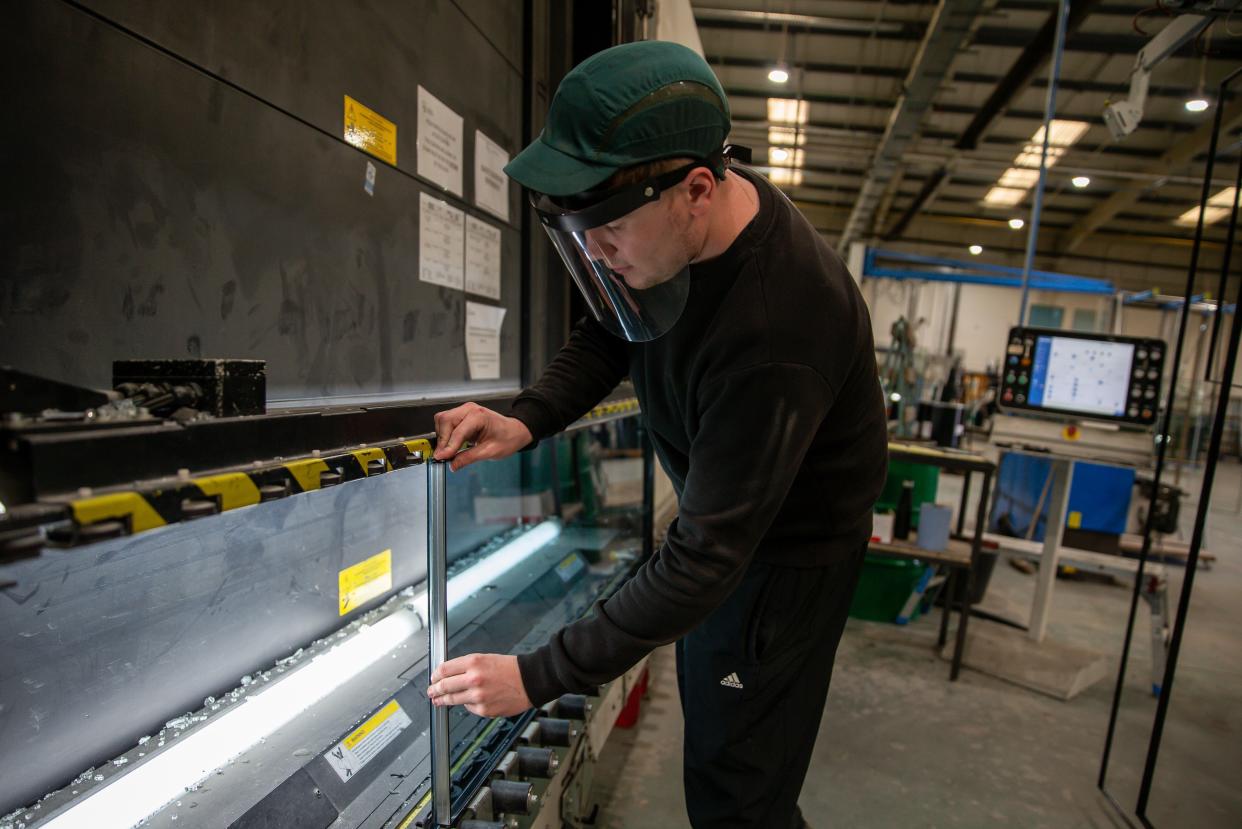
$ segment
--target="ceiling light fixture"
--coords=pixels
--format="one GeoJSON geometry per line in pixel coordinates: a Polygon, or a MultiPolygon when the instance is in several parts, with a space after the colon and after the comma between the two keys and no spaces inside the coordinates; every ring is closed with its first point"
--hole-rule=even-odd
{"type": "Polygon", "coordinates": [[[1072,178],[1071,182],[1073,186],[1080,189],[1085,188],[1090,185],[1090,177],[1081,175],[1072,178]]]}
{"type": "Polygon", "coordinates": [[[805,163],[805,149],[797,148],[777,147],[769,147],[768,154],[768,163],[774,166],[799,167],[803,167],[805,163]]]}
{"type": "Polygon", "coordinates": [[[997,183],[998,186],[1028,190],[1037,183],[1039,176],[1038,170],[1024,168],[1010,167],[1002,174],[997,183]]]}
{"type": "Polygon", "coordinates": [[[802,184],[803,180],[803,170],[787,167],[777,167],[769,170],[768,175],[770,181],[777,186],[798,186],[802,184]]]}
{"type": "MultiPolygon", "coordinates": [[[[1053,119],[1050,124],[1049,141],[1050,148],[1055,147],[1067,148],[1077,142],[1087,131],[1090,127],[1090,122],[1053,119]]],[[[1044,129],[1042,125],[1032,137],[1031,142],[1036,148],[1036,153],[1041,148],[1044,140],[1044,129]]]]}
{"type": "Polygon", "coordinates": [[[983,246],[976,244],[972,244],[968,249],[971,255],[975,256],[980,255],[983,251],[983,246]]]}
{"type": "Polygon", "coordinates": [[[1198,84],[1194,94],[1184,102],[1184,106],[1187,111],[1194,113],[1199,113],[1205,111],[1209,108],[1210,103],[1205,94],[1206,68],[1207,53],[1205,52],[1200,63],[1200,75],[1198,84]]]}
{"type": "MultiPolygon", "coordinates": [[[[983,199],[986,204],[998,206],[1012,206],[1021,202],[1027,192],[1038,182],[1045,130],[1042,124],[1016,156],[1011,167],[1007,168],[995,185],[988,192],[983,199]]],[[[1047,168],[1053,167],[1090,128],[1089,122],[1053,119],[1050,123],[1048,132],[1049,144],[1046,159],[1047,168]]]]}
{"type": "Polygon", "coordinates": [[[789,81],[789,72],[782,66],[776,66],[769,71],[768,78],[772,83],[783,84],[789,81]]]}
{"type": "Polygon", "coordinates": [[[1025,223],[1024,219],[1018,218],[1011,218],[1008,222],[1009,227],[1014,230],[1020,230],[1024,227],[1025,223]]]}
{"type": "Polygon", "coordinates": [[[767,129],[768,144],[774,146],[804,146],[806,142],[806,133],[795,127],[784,127],[774,126],[767,129]]]}
{"type": "Polygon", "coordinates": [[[808,103],[804,100],[781,98],[767,98],[767,105],[768,120],[771,124],[782,125],[805,125],[808,121],[808,103]]]}
{"type": "MultiPolygon", "coordinates": [[[[1204,224],[1212,224],[1220,221],[1230,214],[1235,198],[1235,188],[1231,186],[1220,191],[1209,198],[1204,215],[1204,224]]],[[[1196,226],[1199,216],[1199,210],[1197,206],[1186,211],[1174,220],[1176,224],[1186,226],[1196,226]]]]}
{"type": "Polygon", "coordinates": [[[1013,206],[1019,204],[1025,196],[1027,191],[1023,189],[995,186],[988,191],[983,200],[990,205],[1013,206]]]}

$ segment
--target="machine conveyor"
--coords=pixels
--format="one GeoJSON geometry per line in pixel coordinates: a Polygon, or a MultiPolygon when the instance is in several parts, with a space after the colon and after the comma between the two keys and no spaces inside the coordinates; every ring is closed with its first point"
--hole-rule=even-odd
{"type": "MultiPolygon", "coordinates": [[[[41,554],[0,567],[11,584],[0,596],[0,686],[6,706],[0,710],[0,806],[15,810],[0,820],[0,827],[203,826],[408,827],[426,820],[430,796],[429,711],[427,700],[426,472],[421,464],[133,535],[41,554]]],[[[641,453],[620,447],[638,434],[633,419],[575,431],[508,462],[479,465],[449,477],[449,653],[530,651],[625,580],[643,554],[643,498],[604,489],[599,463],[640,461],[641,453]]],[[[455,820],[537,821],[543,805],[530,749],[547,748],[544,771],[564,775],[558,761],[577,752],[585,727],[563,724],[551,709],[492,721],[452,708],[450,734],[455,820]],[[516,785],[491,786],[498,774],[516,785]]],[[[578,701],[564,708],[579,717],[592,708],[578,701]]]]}

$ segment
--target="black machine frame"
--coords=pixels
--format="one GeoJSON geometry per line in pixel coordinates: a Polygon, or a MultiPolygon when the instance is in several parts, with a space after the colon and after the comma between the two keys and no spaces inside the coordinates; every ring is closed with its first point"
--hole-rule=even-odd
{"type": "MultiPolygon", "coordinates": [[[[307,418],[324,418],[332,427],[320,426],[302,430],[281,429],[286,417],[280,414],[205,420],[201,439],[206,458],[214,444],[220,459],[238,460],[250,445],[233,446],[218,437],[230,435],[240,424],[258,428],[271,439],[280,441],[281,450],[303,456],[312,451],[316,459],[332,460],[338,453],[329,448],[351,443],[348,438],[366,438],[367,450],[381,449],[391,469],[425,464],[436,439],[431,429],[431,416],[454,402],[385,407],[380,411],[352,410],[305,412],[307,418]],[[411,439],[385,431],[395,426],[415,436],[411,439]],[[321,452],[311,441],[326,437],[329,441],[321,452]],[[407,452],[407,446],[416,444],[418,449],[407,452]],[[215,435],[211,426],[224,430],[215,435]]],[[[633,568],[652,557],[654,550],[654,452],[636,400],[628,385],[623,385],[592,411],[564,431],[575,432],[625,418],[635,418],[639,454],[642,464],[641,515],[641,547],[633,568]]],[[[48,535],[48,526],[77,520],[68,501],[62,511],[58,499],[30,503],[0,519],[0,530],[16,514],[26,522],[26,530],[41,541],[13,560],[42,555],[85,556],[87,551],[66,552],[65,547],[87,545],[117,537],[81,532],[70,542],[48,535]]],[[[494,767],[535,714],[529,714],[512,719],[488,741],[484,757],[463,767],[458,785],[464,793],[455,801],[456,813],[489,778],[494,767]]],[[[86,458],[97,454],[89,449],[94,441],[102,458],[123,454],[131,437],[115,429],[74,430],[71,442],[83,449],[86,458]]],[[[112,490],[150,499],[152,486],[162,483],[169,459],[156,453],[146,452],[145,475],[156,477],[135,481],[117,477],[112,490]]],[[[349,470],[332,486],[339,486],[343,495],[380,471],[363,466],[349,470]]],[[[554,461],[551,468],[553,492],[561,492],[560,469],[554,461]]],[[[507,410],[511,398],[496,398],[485,402],[500,410],[507,410]]],[[[195,515],[169,516],[168,524],[195,519],[195,515]]],[[[261,452],[250,460],[266,465],[269,455],[261,452]]],[[[132,535],[143,530],[129,525],[117,534],[132,535]]],[[[21,588],[20,582],[5,583],[0,575],[0,587],[21,588]]],[[[179,431],[175,425],[151,426],[172,433],[179,431]]],[[[3,442],[21,447],[20,435],[3,442]]],[[[274,803],[289,793],[273,791],[274,803]]],[[[621,585],[618,578],[608,588],[609,593],[621,585]]],[[[6,563],[2,550],[0,546],[0,563],[6,563]]],[[[559,498],[554,511],[561,514],[559,498]]],[[[181,482],[192,484],[194,477],[181,482]]],[[[0,469],[6,462],[0,456],[0,469]]]]}
{"type": "MultiPolygon", "coordinates": [[[[1223,351],[1223,364],[1217,377],[1211,378],[1216,338],[1221,332],[1231,259],[1238,224],[1239,196],[1242,191],[1242,162],[1240,158],[1219,279],[1212,343],[1207,362],[1208,380],[1218,385],[1209,443],[1180,596],[1139,789],[1133,815],[1145,829],[1155,829],[1148,811],[1167,714],[1177,672],[1178,660],[1205,531],[1232,384],[1242,332],[1237,306],[1242,305],[1242,280],[1239,281],[1228,342],[1223,351]]],[[[1133,588],[1122,650],[1096,786],[1122,818],[1133,827],[1131,814],[1108,789],[1108,771],[1134,630],[1137,606],[1151,550],[1154,515],[1169,442],[1173,409],[1173,391],[1161,419],[1160,434],[1167,438],[1157,442],[1156,462],[1141,551],[1133,588]]],[[[1199,257],[1203,241],[1205,208],[1209,198],[1222,128],[1223,113],[1232,93],[1232,86],[1242,74],[1242,67],[1222,79],[1215,101],[1215,118],[1205,167],[1195,234],[1180,314],[1169,385],[1175,391],[1190,311],[1189,297],[1194,296],[1199,257]]]]}

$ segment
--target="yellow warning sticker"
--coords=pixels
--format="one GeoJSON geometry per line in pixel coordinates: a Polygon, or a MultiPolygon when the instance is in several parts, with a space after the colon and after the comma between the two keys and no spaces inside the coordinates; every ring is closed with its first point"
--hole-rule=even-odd
{"type": "Polygon", "coordinates": [[[1070,529],[1080,529],[1082,524],[1082,513],[1079,511],[1070,511],[1067,524],[1070,529]]]}
{"type": "Polygon", "coordinates": [[[324,757],[342,780],[347,781],[391,743],[411,723],[411,719],[393,698],[341,742],[327,752],[324,757]]]}
{"type": "Polygon", "coordinates": [[[557,565],[556,572],[563,582],[567,583],[585,567],[583,560],[575,553],[571,553],[557,565]]]}
{"type": "Polygon", "coordinates": [[[344,141],[394,166],[397,162],[397,125],[350,97],[347,94],[344,98],[344,141]]]}
{"type": "Polygon", "coordinates": [[[390,590],[392,586],[392,561],[391,550],[389,549],[339,572],[339,615],[344,615],[355,610],[372,599],[390,590]]]}
{"type": "Polygon", "coordinates": [[[401,710],[396,700],[394,698],[354,731],[342,743],[349,749],[355,749],[359,743],[396,712],[401,710]]]}

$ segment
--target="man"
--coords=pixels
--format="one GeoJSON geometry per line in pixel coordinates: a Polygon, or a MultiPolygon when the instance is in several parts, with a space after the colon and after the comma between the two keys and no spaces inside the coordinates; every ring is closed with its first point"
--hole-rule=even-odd
{"type": "Polygon", "coordinates": [[[544,132],[505,169],[530,190],[540,218],[591,309],[535,385],[518,395],[509,418],[471,403],[436,416],[437,457],[456,469],[478,460],[505,457],[564,428],[601,400],[628,372],[644,411],[658,457],[679,495],[679,513],[661,550],[592,615],[559,631],[542,649],[519,656],[477,654],[447,661],[427,692],[438,705],[462,704],[482,716],[506,716],[615,678],[655,647],[677,641],[678,681],[685,721],[685,791],[693,826],[801,826],[797,800],[820,722],[833,662],[886,472],[886,426],[867,311],[851,276],[802,215],[765,178],[731,163],[729,112],[723,90],[702,57],[674,43],[642,42],[614,47],[587,60],[566,76],[553,99],[544,132]]]}

